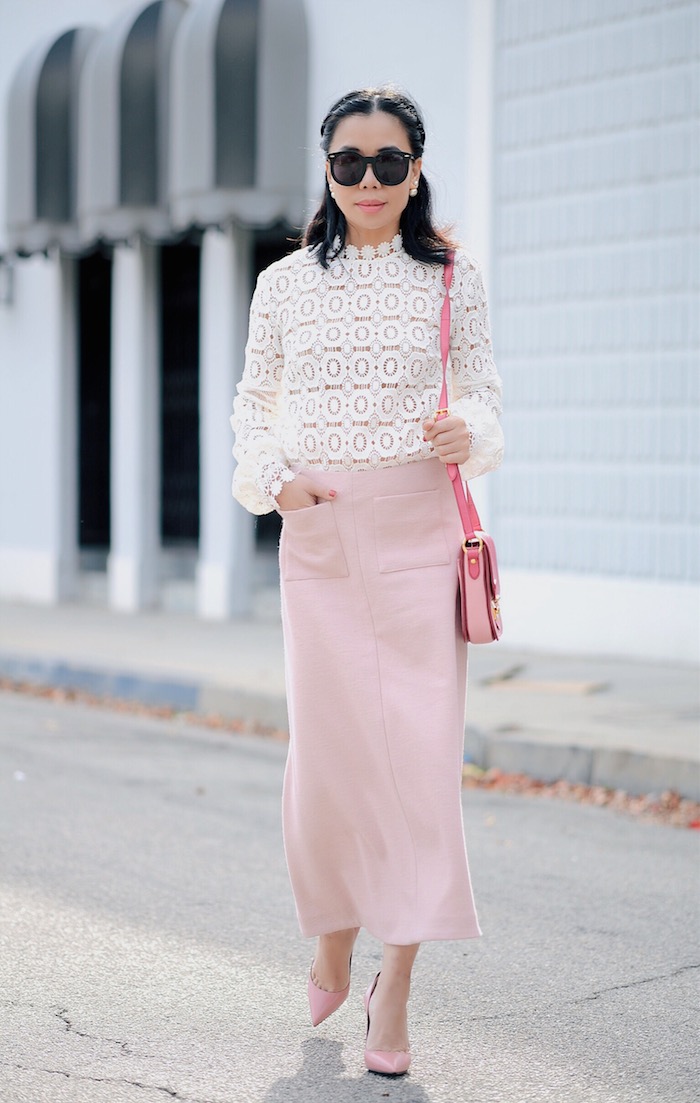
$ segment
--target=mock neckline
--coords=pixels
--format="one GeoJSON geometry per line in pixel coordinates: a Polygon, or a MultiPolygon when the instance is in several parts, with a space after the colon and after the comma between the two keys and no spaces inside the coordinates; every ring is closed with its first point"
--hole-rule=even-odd
{"type": "Polygon", "coordinates": [[[359,248],[351,244],[346,244],[340,255],[341,259],[353,261],[360,260],[372,260],[377,259],[401,252],[403,248],[402,236],[399,231],[390,241],[382,242],[375,246],[367,245],[359,248]]]}

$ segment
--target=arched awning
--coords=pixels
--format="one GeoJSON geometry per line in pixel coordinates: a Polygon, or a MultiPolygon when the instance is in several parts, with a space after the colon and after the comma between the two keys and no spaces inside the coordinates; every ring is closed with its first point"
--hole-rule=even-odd
{"type": "Polygon", "coordinates": [[[57,37],[38,43],[20,65],[11,84],[8,103],[6,235],[8,250],[27,255],[56,246],[71,252],[80,246],[77,220],[78,104],[80,76],[89,47],[99,33],[93,28],[81,27],[68,30],[57,37]]]}
{"type": "Polygon", "coordinates": [[[304,217],[305,197],[307,93],[307,34],[303,0],[203,0],[189,10],[178,30],[171,67],[172,92],[170,206],[174,226],[183,229],[191,225],[204,226],[234,220],[245,225],[263,227],[281,220],[299,226],[304,217]]]}
{"type": "Polygon", "coordinates": [[[104,31],[90,49],[81,82],[78,211],[82,241],[86,246],[98,239],[123,240],[139,232],[155,240],[167,239],[173,233],[167,208],[170,99],[170,56],[177,27],[187,9],[184,0],[156,0],[122,17],[104,31]]]}

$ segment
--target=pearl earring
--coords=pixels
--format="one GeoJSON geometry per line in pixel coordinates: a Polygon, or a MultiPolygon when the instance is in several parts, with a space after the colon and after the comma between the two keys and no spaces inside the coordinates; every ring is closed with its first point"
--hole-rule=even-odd
{"type": "Polygon", "coordinates": [[[410,197],[416,197],[418,193],[418,182],[416,179],[412,184],[409,193],[410,197]]]}
{"type": "Polygon", "coordinates": [[[335,191],[331,188],[329,188],[329,192],[332,199],[335,201],[336,197],[335,191]]]}

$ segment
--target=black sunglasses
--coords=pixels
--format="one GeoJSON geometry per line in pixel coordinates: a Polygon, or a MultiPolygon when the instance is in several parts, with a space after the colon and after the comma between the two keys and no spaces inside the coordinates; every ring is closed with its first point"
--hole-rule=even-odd
{"type": "Polygon", "coordinates": [[[355,151],[346,150],[328,154],[332,179],[341,186],[355,186],[363,180],[368,165],[372,166],[375,178],[381,185],[394,186],[403,183],[407,178],[410,162],[416,159],[412,154],[396,150],[385,150],[369,158],[355,151]]]}

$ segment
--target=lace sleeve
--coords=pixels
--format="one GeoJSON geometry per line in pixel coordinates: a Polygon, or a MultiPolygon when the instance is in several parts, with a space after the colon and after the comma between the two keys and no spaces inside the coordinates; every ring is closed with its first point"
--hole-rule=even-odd
{"type": "Polygon", "coordinates": [[[503,436],[500,422],[502,385],[493,360],[487,304],[481,272],[472,259],[464,253],[457,253],[452,294],[452,326],[450,347],[452,374],[451,412],[464,419],[470,432],[472,445],[469,458],[460,468],[463,477],[467,480],[500,466],[503,456],[503,436]]]}
{"type": "Polygon", "coordinates": [[[277,507],[275,499],[285,482],[293,480],[294,474],[289,468],[284,451],[276,435],[278,416],[278,400],[284,366],[282,343],[269,282],[264,271],[258,279],[250,310],[248,339],[245,352],[245,367],[233,406],[233,414],[230,420],[235,436],[233,454],[237,462],[233,477],[232,494],[246,509],[255,514],[269,513],[277,507]]]}

